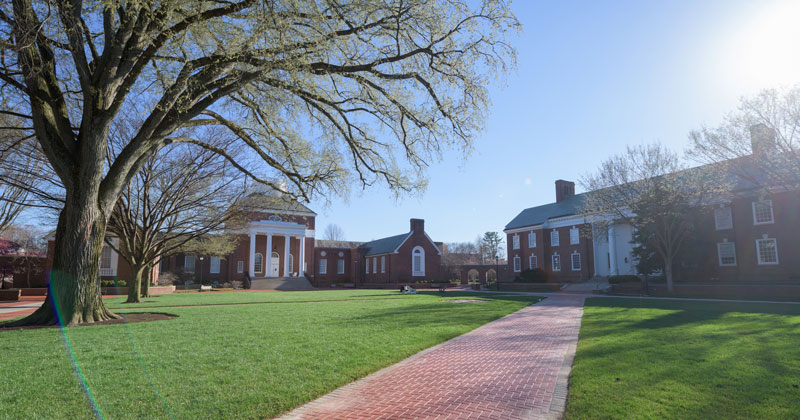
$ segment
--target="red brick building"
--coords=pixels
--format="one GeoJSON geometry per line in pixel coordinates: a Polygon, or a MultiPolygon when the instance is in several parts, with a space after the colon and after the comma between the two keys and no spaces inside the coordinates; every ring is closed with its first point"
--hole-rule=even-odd
{"type": "MultiPolygon", "coordinates": [[[[723,283],[754,284],[763,283],[800,283],[800,199],[800,192],[772,184],[762,170],[757,154],[725,163],[727,181],[732,185],[728,195],[714,199],[714,204],[696,209],[702,222],[697,225],[696,240],[686,245],[694,255],[691,262],[682,261],[675,268],[675,282],[718,284],[723,283]]],[[[636,274],[636,263],[631,254],[632,227],[622,221],[612,223],[606,233],[600,235],[580,213],[585,196],[593,192],[574,195],[574,183],[558,180],[556,184],[556,202],[525,209],[505,226],[510,271],[517,274],[526,269],[541,268],[553,281],[580,281],[596,276],[636,274]]],[[[754,138],[753,150],[759,150],[759,140],[754,138]]]]}

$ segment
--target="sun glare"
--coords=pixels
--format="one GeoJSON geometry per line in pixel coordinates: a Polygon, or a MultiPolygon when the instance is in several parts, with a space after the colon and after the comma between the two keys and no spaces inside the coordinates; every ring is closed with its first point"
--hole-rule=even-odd
{"type": "Polygon", "coordinates": [[[730,53],[732,59],[730,63],[740,88],[749,89],[760,89],[782,84],[792,84],[800,82],[800,50],[797,43],[800,37],[800,1],[787,1],[774,4],[766,5],[748,18],[744,26],[735,31],[733,49],[730,53]]]}

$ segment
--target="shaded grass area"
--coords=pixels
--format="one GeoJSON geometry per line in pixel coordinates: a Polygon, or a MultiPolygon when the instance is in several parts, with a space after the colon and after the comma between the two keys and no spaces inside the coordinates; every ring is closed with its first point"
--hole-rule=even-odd
{"type": "Polygon", "coordinates": [[[587,299],[576,357],[570,379],[566,419],[792,419],[800,417],[800,305],[659,301],[628,299],[587,299]]]}
{"type": "MultiPolygon", "coordinates": [[[[58,328],[0,332],[0,354],[4,354],[0,375],[8,385],[0,396],[0,419],[93,418],[92,408],[79,378],[85,378],[86,384],[106,418],[120,419],[151,418],[256,419],[274,416],[426,348],[459,335],[539,300],[534,297],[484,297],[490,303],[466,304],[441,302],[454,295],[423,294],[406,297],[392,291],[382,291],[369,300],[271,305],[245,305],[174,308],[157,310],[179,316],[172,320],[133,324],[67,328],[65,336],[58,328]],[[82,376],[77,375],[69,355],[73,353],[82,376]],[[398,295],[398,299],[382,300],[383,295],[398,295]]],[[[251,299],[247,293],[187,296],[205,299],[251,299]]],[[[179,300],[182,305],[193,301],[179,300]]]]}

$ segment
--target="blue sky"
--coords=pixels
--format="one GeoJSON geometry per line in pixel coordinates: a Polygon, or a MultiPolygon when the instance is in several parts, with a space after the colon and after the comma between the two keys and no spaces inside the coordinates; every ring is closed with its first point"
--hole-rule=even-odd
{"type": "Polygon", "coordinates": [[[681,153],[688,145],[687,132],[704,124],[715,126],[736,106],[739,98],[767,88],[800,83],[800,24],[800,1],[676,0],[667,1],[518,1],[511,5],[525,32],[513,41],[518,53],[518,69],[508,76],[506,86],[493,86],[491,115],[473,153],[465,160],[457,151],[446,155],[441,163],[433,164],[428,173],[430,187],[421,195],[395,200],[383,187],[354,192],[347,201],[310,204],[318,214],[317,230],[319,238],[328,223],[341,225],[348,240],[365,241],[408,231],[410,217],[425,218],[427,233],[436,241],[471,241],[484,231],[500,231],[521,209],[554,201],[554,181],[559,178],[574,180],[596,168],[602,159],[625,150],[626,145],[660,141],[681,153]]]}

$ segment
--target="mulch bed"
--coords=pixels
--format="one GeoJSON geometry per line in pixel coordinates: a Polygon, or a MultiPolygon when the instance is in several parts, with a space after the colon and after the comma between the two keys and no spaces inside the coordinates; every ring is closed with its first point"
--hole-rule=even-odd
{"type": "MultiPolygon", "coordinates": [[[[177,315],[157,312],[141,312],[139,313],[117,313],[123,318],[85,324],[79,324],[75,326],[86,326],[109,325],[144,322],[167,320],[177,318],[177,315]]],[[[51,325],[43,326],[39,325],[23,326],[7,326],[6,324],[0,323],[0,332],[5,331],[28,329],[55,328],[59,328],[59,325],[51,325]]]]}

